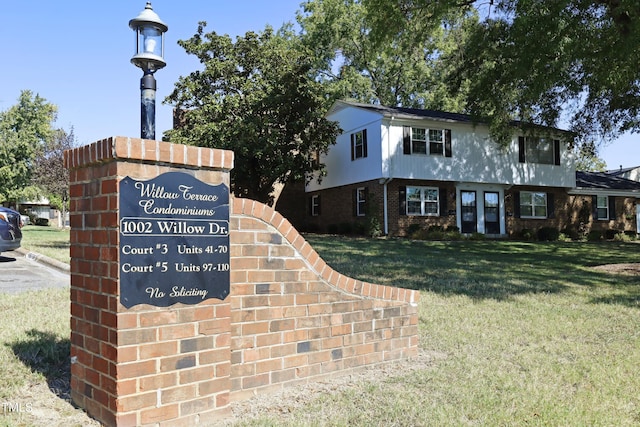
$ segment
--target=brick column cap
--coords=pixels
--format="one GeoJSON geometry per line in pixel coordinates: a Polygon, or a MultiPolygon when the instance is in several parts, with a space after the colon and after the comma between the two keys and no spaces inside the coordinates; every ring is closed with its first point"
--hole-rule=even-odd
{"type": "Polygon", "coordinates": [[[200,169],[211,169],[227,171],[233,170],[234,156],[233,151],[218,149],[192,146],[162,141],[116,136],[100,140],[91,144],[64,151],[64,164],[67,169],[80,169],[92,164],[114,161],[118,159],[176,166],[196,167],[200,169]]]}

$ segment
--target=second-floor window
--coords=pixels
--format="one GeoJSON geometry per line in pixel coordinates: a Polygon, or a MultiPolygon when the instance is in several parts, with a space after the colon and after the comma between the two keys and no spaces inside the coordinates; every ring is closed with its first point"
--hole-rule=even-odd
{"type": "Polygon", "coordinates": [[[359,131],[351,134],[351,161],[361,158],[367,157],[367,129],[363,129],[359,131]]]}
{"type": "Polygon", "coordinates": [[[560,165],[560,141],[548,138],[530,137],[519,137],[519,163],[532,163],[554,165],[560,165]]]}
{"type": "Polygon", "coordinates": [[[451,130],[447,129],[432,129],[417,127],[403,126],[403,153],[406,154],[430,155],[452,157],[451,142],[451,130]]]}

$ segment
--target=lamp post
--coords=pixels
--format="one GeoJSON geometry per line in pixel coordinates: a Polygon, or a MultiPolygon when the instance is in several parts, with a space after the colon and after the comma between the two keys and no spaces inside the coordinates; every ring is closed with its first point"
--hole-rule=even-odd
{"type": "Polygon", "coordinates": [[[156,82],[154,76],[155,71],[165,67],[164,54],[164,33],[168,30],[167,26],[152,9],[151,2],[147,2],[144,10],[136,17],[129,21],[129,27],[136,32],[136,53],[131,59],[131,63],[143,70],[143,76],[140,81],[141,95],[141,138],[155,140],[155,102],[156,82]]]}

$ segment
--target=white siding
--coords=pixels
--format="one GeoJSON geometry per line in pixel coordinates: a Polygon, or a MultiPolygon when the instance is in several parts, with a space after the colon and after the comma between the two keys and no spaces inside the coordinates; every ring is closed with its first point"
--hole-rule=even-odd
{"type": "Polygon", "coordinates": [[[315,180],[306,189],[311,191],[382,178],[415,179],[505,185],[523,185],[565,187],[575,187],[575,169],[573,155],[562,143],[560,166],[528,163],[519,163],[518,148],[518,139],[515,134],[510,146],[502,148],[490,140],[487,126],[446,120],[422,119],[397,119],[385,117],[378,113],[355,107],[348,107],[336,111],[327,118],[340,122],[343,133],[323,160],[327,168],[327,175],[319,186],[315,180]],[[451,129],[452,157],[433,155],[403,155],[403,126],[413,126],[436,129],[451,129]],[[351,161],[350,134],[367,127],[368,158],[351,161]]]}

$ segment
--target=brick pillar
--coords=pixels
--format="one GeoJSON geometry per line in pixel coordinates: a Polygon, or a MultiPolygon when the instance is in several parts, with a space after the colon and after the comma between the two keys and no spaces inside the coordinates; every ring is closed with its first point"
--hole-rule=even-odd
{"type": "Polygon", "coordinates": [[[120,301],[120,281],[119,182],[127,176],[140,180],[152,179],[166,172],[185,172],[205,183],[229,185],[229,172],[233,166],[233,152],[172,144],[163,142],[120,137],[114,137],[65,152],[65,165],[70,170],[71,278],[71,392],[73,401],[102,423],[109,426],[179,425],[194,426],[229,415],[231,319],[230,297],[223,300],[212,298],[193,305],[178,303],[168,307],[139,304],[127,309],[120,301]]]}

